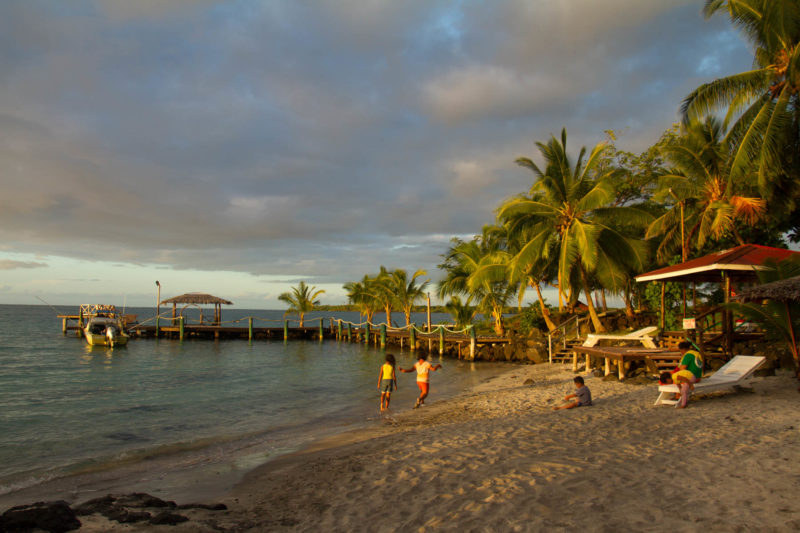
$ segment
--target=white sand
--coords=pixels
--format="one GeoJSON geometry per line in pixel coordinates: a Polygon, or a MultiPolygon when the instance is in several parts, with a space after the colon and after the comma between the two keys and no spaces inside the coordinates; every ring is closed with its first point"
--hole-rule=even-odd
{"type": "Polygon", "coordinates": [[[551,410],[572,387],[572,373],[556,365],[523,366],[453,400],[437,403],[435,383],[429,406],[390,417],[373,430],[345,435],[300,453],[280,458],[251,472],[224,501],[229,511],[180,511],[193,520],[177,526],[121,525],[98,516],[82,517],[84,531],[511,531],[787,531],[800,529],[797,495],[800,484],[800,394],[789,372],[757,381],[752,392],[722,393],[696,398],[686,410],[652,406],[657,394],[655,386],[638,386],[587,378],[596,406],[555,412],[551,410]],[[523,386],[526,378],[533,378],[534,386],[523,386]]]}

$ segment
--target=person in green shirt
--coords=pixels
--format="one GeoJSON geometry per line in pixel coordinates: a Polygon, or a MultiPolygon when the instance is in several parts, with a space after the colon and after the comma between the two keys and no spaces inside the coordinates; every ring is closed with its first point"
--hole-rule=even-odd
{"type": "Polygon", "coordinates": [[[683,341],[678,344],[678,349],[681,354],[681,360],[676,368],[676,372],[687,371],[691,373],[691,377],[687,380],[681,380],[677,383],[680,389],[680,401],[677,407],[684,408],[687,406],[690,392],[694,388],[693,384],[699,382],[702,377],[704,363],[701,354],[697,351],[692,349],[692,344],[687,341],[683,341]]]}

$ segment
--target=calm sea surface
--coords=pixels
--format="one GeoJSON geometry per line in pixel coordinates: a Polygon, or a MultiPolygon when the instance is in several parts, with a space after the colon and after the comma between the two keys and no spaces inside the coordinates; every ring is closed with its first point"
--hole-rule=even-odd
{"type": "MultiPolygon", "coordinates": [[[[377,374],[385,351],[361,344],[330,341],[228,341],[131,339],[125,348],[90,347],[83,339],[61,333],[61,323],[53,309],[45,306],[0,305],[0,495],[71,473],[109,468],[122,462],[131,463],[182,450],[192,450],[196,456],[215,454],[224,443],[228,454],[257,442],[261,445],[255,463],[296,448],[316,438],[363,425],[378,424],[377,374]]],[[[444,370],[433,375],[431,400],[452,396],[498,372],[498,367],[444,359],[444,370]]],[[[399,389],[392,399],[394,411],[409,409],[417,393],[413,374],[398,374],[399,389]]],[[[282,311],[224,309],[223,321],[249,316],[280,320],[282,311]]],[[[358,313],[316,313],[308,316],[333,316],[358,322],[358,313]]],[[[154,316],[154,309],[127,309],[141,320],[154,316]]],[[[400,366],[411,366],[413,356],[395,351],[400,366]]],[[[75,315],[77,307],[56,306],[59,312],[75,315]]],[[[448,320],[444,315],[433,315],[433,322],[448,320]]],[[[423,315],[414,315],[415,322],[424,323],[423,315]]]]}

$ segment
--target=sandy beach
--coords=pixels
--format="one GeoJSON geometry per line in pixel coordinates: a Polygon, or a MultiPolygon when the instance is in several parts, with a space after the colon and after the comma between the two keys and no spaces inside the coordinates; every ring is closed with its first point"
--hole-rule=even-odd
{"type": "Polygon", "coordinates": [[[222,501],[228,511],[181,510],[191,521],[174,526],[112,523],[98,514],[80,517],[83,531],[552,531],[788,531],[800,528],[796,497],[800,481],[800,423],[797,386],[788,372],[759,379],[750,390],[697,397],[686,410],[654,406],[656,387],[586,378],[595,400],[595,406],[563,411],[551,410],[572,387],[572,373],[557,365],[521,366],[452,400],[436,402],[435,383],[430,405],[413,411],[404,406],[373,428],[328,439],[304,451],[281,457],[250,472],[222,501]]]}

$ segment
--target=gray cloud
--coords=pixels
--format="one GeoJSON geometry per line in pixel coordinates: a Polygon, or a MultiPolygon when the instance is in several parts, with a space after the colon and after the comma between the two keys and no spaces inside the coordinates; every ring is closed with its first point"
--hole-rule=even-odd
{"type": "Polygon", "coordinates": [[[533,143],[567,126],[573,150],[599,142],[605,129],[625,130],[622,147],[641,151],[672,123],[681,99],[702,80],[749,66],[747,51],[722,19],[702,20],[699,1],[577,0],[558,2],[507,1],[486,3],[325,1],[321,2],[83,1],[6,2],[0,5],[0,164],[0,239],[7,249],[115,262],[156,264],[176,268],[218,269],[340,282],[376,271],[378,265],[433,271],[450,235],[478,233],[501,200],[529,188],[532,176],[512,163],[520,155],[535,155],[533,143]]]}

